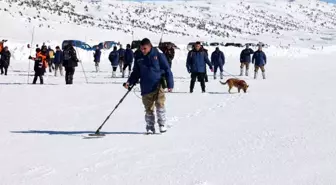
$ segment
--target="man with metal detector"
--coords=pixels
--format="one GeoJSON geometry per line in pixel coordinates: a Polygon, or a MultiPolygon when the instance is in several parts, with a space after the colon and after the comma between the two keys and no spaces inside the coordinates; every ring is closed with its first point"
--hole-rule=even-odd
{"type": "Polygon", "coordinates": [[[162,73],[165,77],[167,82],[168,92],[172,92],[173,86],[174,86],[173,75],[170,68],[167,60],[163,53],[160,53],[157,48],[153,47],[149,39],[146,38],[141,41],[140,47],[141,53],[135,56],[135,61],[133,70],[129,79],[124,85],[124,87],[130,90],[140,79],[140,83],[142,99],[146,112],[145,117],[147,134],[155,134],[155,122],[154,107],[156,107],[156,111],[160,132],[163,133],[167,131],[166,125],[165,108],[165,95],[164,90],[161,83],[162,73]]]}
{"type": "Polygon", "coordinates": [[[68,45],[65,46],[63,50],[63,65],[65,68],[66,73],[65,78],[66,84],[73,84],[73,76],[75,72],[75,67],[77,67],[79,61],[77,57],[76,51],[72,45],[71,41],[70,43],[69,41],[68,45]]]}

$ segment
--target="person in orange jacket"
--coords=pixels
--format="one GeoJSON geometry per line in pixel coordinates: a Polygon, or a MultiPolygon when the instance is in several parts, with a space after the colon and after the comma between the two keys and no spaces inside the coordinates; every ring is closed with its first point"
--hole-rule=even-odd
{"type": "Polygon", "coordinates": [[[8,41],[7,40],[3,40],[1,41],[0,42],[0,51],[1,53],[4,48],[4,43],[8,41]]]}
{"type": "Polygon", "coordinates": [[[33,57],[29,56],[29,60],[30,59],[35,61],[34,66],[35,76],[34,74],[33,84],[36,84],[37,79],[39,76],[40,80],[40,84],[43,84],[43,76],[45,72],[45,70],[47,66],[46,56],[42,54],[41,49],[37,48],[36,51],[36,57],[33,57]]]}

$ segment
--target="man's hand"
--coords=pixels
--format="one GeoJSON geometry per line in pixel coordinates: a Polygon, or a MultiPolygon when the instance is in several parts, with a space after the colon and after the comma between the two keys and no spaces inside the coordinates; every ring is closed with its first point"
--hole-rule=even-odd
{"type": "Polygon", "coordinates": [[[169,92],[171,92],[169,93],[173,92],[173,89],[171,88],[169,88],[168,91],[169,92]]]}
{"type": "Polygon", "coordinates": [[[212,71],[210,72],[214,72],[214,69],[213,68],[209,69],[212,71]]]}

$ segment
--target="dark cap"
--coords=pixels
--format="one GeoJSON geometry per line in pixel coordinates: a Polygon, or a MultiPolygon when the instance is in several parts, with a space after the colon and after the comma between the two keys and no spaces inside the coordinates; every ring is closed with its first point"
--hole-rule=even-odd
{"type": "Polygon", "coordinates": [[[151,42],[148,38],[144,38],[140,43],[141,46],[147,45],[151,45],[151,42]]]}
{"type": "Polygon", "coordinates": [[[201,43],[202,42],[198,41],[194,44],[199,45],[201,45],[201,43]]]}
{"type": "Polygon", "coordinates": [[[42,51],[41,50],[40,48],[36,48],[36,51],[37,53],[42,51]]]}

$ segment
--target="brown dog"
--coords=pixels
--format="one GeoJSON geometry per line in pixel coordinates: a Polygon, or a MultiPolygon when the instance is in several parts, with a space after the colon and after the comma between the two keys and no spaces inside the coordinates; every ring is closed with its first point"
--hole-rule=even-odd
{"type": "Polygon", "coordinates": [[[227,92],[232,93],[230,92],[232,88],[233,87],[239,88],[238,89],[239,94],[241,89],[243,89],[244,93],[246,93],[247,89],[250,86],[243,80],[242,80],[234,78],[229,78],[231,79],[228,79],[225,83],[220,81],[221,84],[224,85],[228,84],[229,88],[229,91],[227,92]]]}

